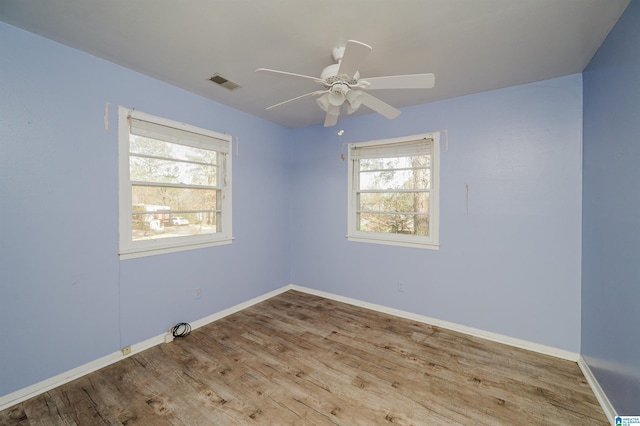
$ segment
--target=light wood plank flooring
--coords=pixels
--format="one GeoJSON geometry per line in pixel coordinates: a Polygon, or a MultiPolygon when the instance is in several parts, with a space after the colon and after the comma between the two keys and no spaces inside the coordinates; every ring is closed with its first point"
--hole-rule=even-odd
{"type": "Polygon", "coordinates": [[[608,425],[605,416],[576,363],[561,360],[295,291],[289,291],[194,331],[187,337],[157,346],[0,412],[0,425],[327,425],[585,425],[608,425]]]}

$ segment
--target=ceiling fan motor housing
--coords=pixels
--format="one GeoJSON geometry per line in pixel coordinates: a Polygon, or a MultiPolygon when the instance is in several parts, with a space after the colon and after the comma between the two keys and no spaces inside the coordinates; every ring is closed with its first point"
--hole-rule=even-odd
{"type": "Polygon", "coordinates": [[[359,72],[356,72],[353,77],[345,75],[338,76],[340,64],[333,64],[326,67],[323,70],[320,77],[324,82],[325,86],[330,86],[336,83],[345,83],[351,85],[356,85],[358,82],[360,76],[359,72]]]}

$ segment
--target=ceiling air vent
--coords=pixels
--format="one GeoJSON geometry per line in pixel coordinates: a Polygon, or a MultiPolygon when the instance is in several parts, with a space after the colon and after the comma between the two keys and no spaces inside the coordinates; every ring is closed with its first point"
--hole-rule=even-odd
{"type": "Polygon", "coordinates": [[[234,90],[240,87],[240,85],[236,83],[217,73],[207,79],[229,90],[234,90]]]}

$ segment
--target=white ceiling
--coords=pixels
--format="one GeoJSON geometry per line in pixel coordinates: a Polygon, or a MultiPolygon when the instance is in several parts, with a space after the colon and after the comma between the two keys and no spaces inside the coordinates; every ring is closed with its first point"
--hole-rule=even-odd
{"type": "MultiPolygon", "coordinates": [[[[582,72],[630,0],[204,0],[50,0],[44,1],[0,0],[0,20],[65,44],[262,118],[292,128],[322,123],[325,116],[311,96],[267,112],[265,107],[320,88],[310,81],[287,79],[253,72],[256,68],[265,67],[317,77],[324,67],[333,63],[331,49],[352,39],[371,45],[373,50],[360,70],[361,77],[433,72],[437,76],[435,89],[377,91],[374,95],[397,107],[407,106],[582,72]],[[241,85],[239,89],[230,91],[207,80],[213,73],[219,73],[241,85]]],[[[372,112],[363,106],[358,114],[372,112]]]]}

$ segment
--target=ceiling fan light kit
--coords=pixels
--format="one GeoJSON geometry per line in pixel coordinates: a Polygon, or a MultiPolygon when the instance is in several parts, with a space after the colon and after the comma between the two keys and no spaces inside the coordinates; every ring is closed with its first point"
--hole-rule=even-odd
{"type": "Polygon", "coordinates": [[[351,114],[359,109],[362,104],[362,96],[360,96],[360,92],[353,90],[354,91],[349,91],[346,95],[347,102],[346,106],[347,114],[351,114]]]}
{"type": "Polygon", "coordinates": [[[318,98],[316,99],[316,103],[319,105],[322,110],[326,112],[329,108],[331,105],[328,99],[328,94],[325,93],[318,98]]]}
{"type": "Polygon", "coordinates": [[[343,104],[348,115],[352,114],[364,105],[391,120],[401,114],[399,110],[379,99],[365,92],[365,90],[396,89],[428,89],[435,86],[435,76],[431,74],[417,74],[377,77],[361,80],[358,69],[372,50],[369,45],[350,39],[344,47],[337,47],[332,50],[333,58],[337,63],[325,67],[319,78],[282,71],[260,68],[256,72],[274,74],[283,77],[309,80],[324,86],[325,90],[315,91],[279,103],[266,108],[269,110],[309,96],[318,96],[316,103],[326,113],[324,127],[336,125],[343,104]]]}

